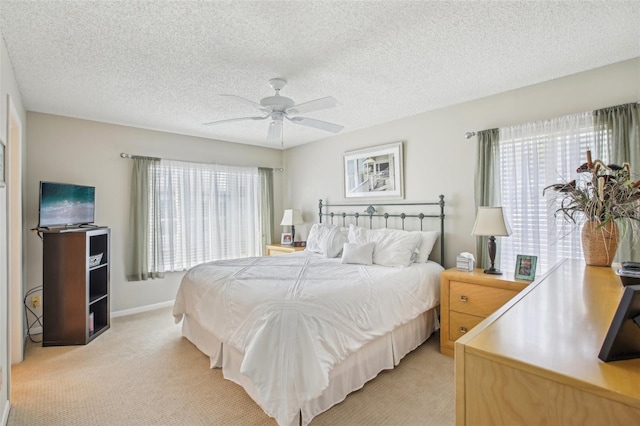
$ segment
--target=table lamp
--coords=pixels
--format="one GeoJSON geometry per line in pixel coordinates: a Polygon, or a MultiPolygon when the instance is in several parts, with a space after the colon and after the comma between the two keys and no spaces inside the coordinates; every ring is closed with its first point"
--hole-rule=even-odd
{"type": "Polygon", "coordinates": [[[281,222],[281,226],[291,226],[292,240],[291,238],[292,244],[295,240],[295,225],[303,224],[302,215],[299,209],[286,209],[281,222]]]}
{"type": "Polygon", "coordinates": [[[479,207],[478,210],[475,223],[472,231],[472,235],[477,236],[489,236],[488,250],[491,264],[489,268],[484,270],[484,273],[489,274],[502,275],[501,271],[495,268],[496,245],[495,236],[509,236],[512,232],[505,218],[502,207],[479,207]]]}

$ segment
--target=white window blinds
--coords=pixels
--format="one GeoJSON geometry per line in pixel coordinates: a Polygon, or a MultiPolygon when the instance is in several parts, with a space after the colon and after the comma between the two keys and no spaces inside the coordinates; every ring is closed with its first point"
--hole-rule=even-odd
{"type": "Polygon", "coordinates": [[[586,150],[591,149],[595,157],[605,161],[606,147],[595,147],[592,113],[588,112],[533,123],[529,123],[500,129],[499,142],[499,156],[500,202],[510,223],[513,233],[510,237],[501,238],[501,268],[508,273],[514,269],[516,254],[538,255],[538,273],[543,273],[563,258],[581,258],[580,226],[567,222],[561,215],[554,216],[556,208],[551,197],[543,197],[543,189],[552,183],[567,182],[578,177],[577,168],[586,161],[586,150]]]}
{"type": "MultiPolygon", "coordinates": [[[[161,252],[160,260],[163,271],[181,271],[203,262],[222,259],[252,256],[260,256],[262,244],[260,202],[260,178],[257,168],[216,165],[167,160],[161,160],[157,169],[157,193],[153,201],[158,207],[158,215],[150,217],[149,225],[152,238],[157,238],[157,246],[161,252]]],[[[156,244],[152,243],[148,246],[151,251],[156,244]]],[[[151,258],[158,257],[149,252],[151,258]]]]}

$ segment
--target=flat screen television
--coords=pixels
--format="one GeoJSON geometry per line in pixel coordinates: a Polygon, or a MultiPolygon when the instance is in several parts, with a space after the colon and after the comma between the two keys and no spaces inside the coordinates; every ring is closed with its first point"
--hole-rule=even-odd
{"type": "Polygon", "coordinates": [[[39,213],[39,227],[70,226],[76,226],[94,223],[95,203],[95,187],[71,184],[50,182],[44,182],[40,181],[40,188],[39,213]]]}

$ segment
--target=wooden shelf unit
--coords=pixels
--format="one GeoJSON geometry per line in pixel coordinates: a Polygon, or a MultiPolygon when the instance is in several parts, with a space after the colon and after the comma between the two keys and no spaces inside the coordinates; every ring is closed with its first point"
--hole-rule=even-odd
{"type": "Polygon", "coordinates": [[[43,346],[76,345],[88,343],[107,330],[110,326],[110,230],[106,228],[83,228],[74,230],[43,231],[43,346]],[[90,257],[102,254],[100,262],[90,266],[90,257]],[[93,331],[90,330],[90,317],[93,313],[93,331]]]}

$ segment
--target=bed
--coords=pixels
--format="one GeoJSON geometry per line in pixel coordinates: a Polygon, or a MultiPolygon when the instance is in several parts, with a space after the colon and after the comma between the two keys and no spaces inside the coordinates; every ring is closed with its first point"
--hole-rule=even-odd
{"type": "Polygon", "coordinates": [[[281,256],[244,258],[211,262],[196,266],[186,273],[178,291],[173,312],[176,322],[182,321],[182,334],[208,357],[212,368],[222,368],[224,377],[241,385],[263,410],[282,426],[297,424],[307,425],[314,417],[340,402],[351,392],[360,388],[382,370],[394,368],[405,355],[420,345],[439,327],[438,314],[441,264],[429,258],[444,258],[444,196],[434,203],[418,203],[329,205],[319,202],[319,222],[310,229],[306,251],[281,256]],[[434,214],[381,213],[376,208],[387,210],[398,207],[410,208],[435,206],[439,211],[434,214]],[[439,231],[424,231],[423,222],[428,218],[439,218],[439,231]],[[331,212],[332,207],[360,209],[366,205],[366,212],[331,212]],[[419,221],[419,230],[405,230],[405,222],[411,219],[419,221]],[[401,223],[398,230],[389,228],[389,220],[401,223]],[[432,250],[438,236],[440,252],[432,250]],[[379,230],[374,227],[375,220],[384,224],[379,230]]]}

